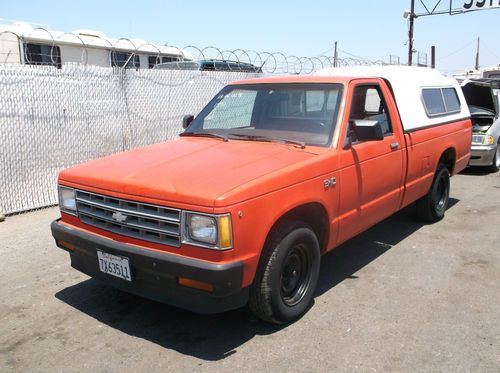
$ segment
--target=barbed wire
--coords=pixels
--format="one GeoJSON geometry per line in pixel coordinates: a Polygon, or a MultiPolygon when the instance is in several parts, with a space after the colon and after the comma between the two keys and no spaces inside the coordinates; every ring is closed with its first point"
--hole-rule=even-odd
{"type": "Polygon", "coordinates": [[[96,64],[96,60],[90,62],[89,51],[94,50],[100,50],[110,54],[107,58],[101,58],[100,66],[112,66],[122,68],[161,68],[186,69],[181,63],[187,61],[209,61],[222,62],[226,64],[212,64],[210,70],[241,71],[253,67],[255,72],[262,72],[270,74],[310,74],[324,68],[336,66],[379,65],[389,65],[393,60],[386,62],[382,60],[373,61],[362,57],[351,55],[346,52],[347,56],[342,58],[325,55],[311,56],[303,56],[287,55],[279,51],[263,51],[247,50],[239,48],[232,50],[225,50],[212,46],[201,47],[190,45],[183,47],[172,45],[166,45],[160,46],[142,41],[138,43],[136,39],[120,38],[112,41],[98,34],[93,34],[91,42],[86,42],[81,34],[67,32],[54,34],[42,27],[36,27],[26,36],[20,35],[12,31],[0,31],[0,63],[13,63],[18,56],[17,62],[32,65],[53,65],[60,68],[64,64],[71,63],[86,64],[96,64]],[[61,53],[62,48],[73,48],[71,52],[61,53]],[[148,57],[141,61],[140,56],[148,57]],[[39,36],[47,33],[45,38],[39,36]],[[73,49],[80,48],[81,52],[73,49]]]}

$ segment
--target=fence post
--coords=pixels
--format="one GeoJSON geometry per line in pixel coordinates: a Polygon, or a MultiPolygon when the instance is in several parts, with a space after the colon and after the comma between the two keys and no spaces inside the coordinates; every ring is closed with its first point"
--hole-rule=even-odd
{"type": "Polygon", "coordinates": [[[119,76],[120,88],[122,92],[122,95],[125,108],[126,120],[122,125],[122,151],[130,150],[130,138],[132,131],[131,132],[132,125],[131,121],[130,110],[126,85],[127,85],[126,78],[127,80],[127,69],[123,68],[124,69],[119,69],[119,76]]]}

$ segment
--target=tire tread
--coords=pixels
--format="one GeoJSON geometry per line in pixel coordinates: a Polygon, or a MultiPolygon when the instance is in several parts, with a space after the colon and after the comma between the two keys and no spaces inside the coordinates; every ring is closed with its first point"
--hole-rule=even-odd
{"type": "Polygon", "coordinates": [[[288,234],[297,229],[302,228],[306,228],[313,231],[308,225],[298,221],[286,221],[278,226],[271,234],[262,251],[258,267],[255,275],[254,282],[250,288],[249,299],[249,305],[250,309],[256,316],[264,321],[274,324],[284,324],[288,321],[283,321],[276,317],[273,313],[271,296],[272,294],[272,289],[269,284],[269,277],[273,271],[276,264],[279,253],[279,247],[280,243],[288,234]]]}

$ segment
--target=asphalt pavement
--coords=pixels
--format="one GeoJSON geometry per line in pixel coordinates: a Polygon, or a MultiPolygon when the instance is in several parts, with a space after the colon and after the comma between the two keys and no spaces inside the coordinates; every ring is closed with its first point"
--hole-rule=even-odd
{"type": "Polygon", "coordinates": [[[288,326],[275,327],[256,320],[247,308],[212,316],[202,316],[115,290],[70,268],[68,253],[56,248],[50,233],[49,223],[60,215],[56,207],[9,217],[0,225],[0,372],[167,372],[202,371],[225,372],[386,372],[391,371],[500,372],[500,174],[487,174],[475,168],[452,178],[451,203],[444,220],[435,224],[424,224],[415,218],[413,206],[405,209],[323,257],[320,278],[314,306],[302,319],[288,326]]]}

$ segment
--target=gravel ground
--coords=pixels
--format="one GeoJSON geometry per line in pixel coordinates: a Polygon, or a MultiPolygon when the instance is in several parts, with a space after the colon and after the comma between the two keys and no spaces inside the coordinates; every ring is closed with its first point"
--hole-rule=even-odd
{"type": "Polygon", "coordinates": [[[323,258],[319,285],[314,307],[299,321],[286,327],[276,327],[254,320],[247,308],[213,316],[202,316],[116,291],[70,268],[68,254],[55,247],[48,224],[60,214],[56,207],[10,217],[0,224],[0,371],[34,372],[39,371],[89,372],[102,371],[231,371],[307,371],[330,371],[369,372],[392,371],[500,372],[500,174],[485,174],[478,170],[470,170],[452,179],[451,205],[443,222],[425,226],[415,219],[413,207],[406,209],[338,248],[323,258]]]}

